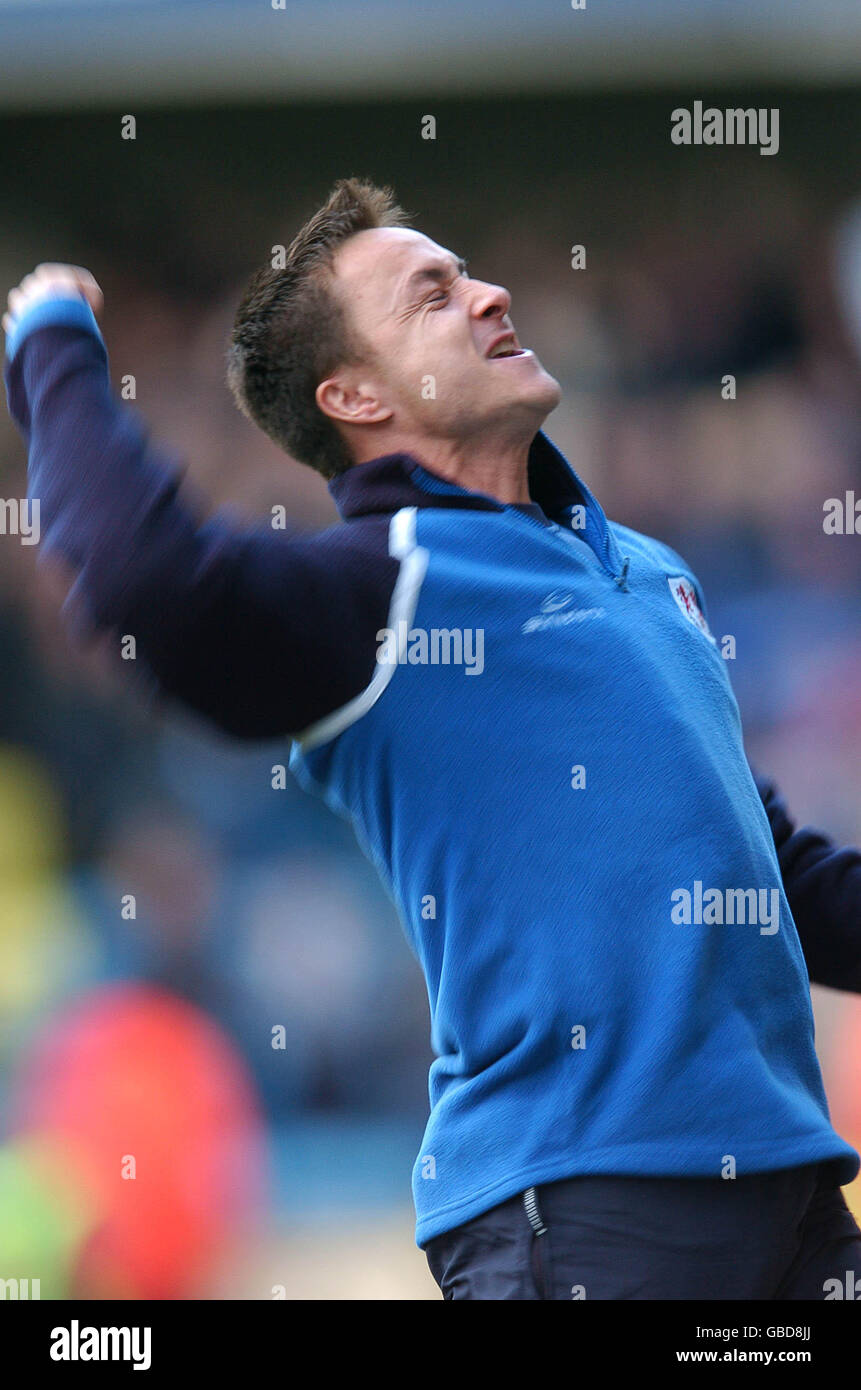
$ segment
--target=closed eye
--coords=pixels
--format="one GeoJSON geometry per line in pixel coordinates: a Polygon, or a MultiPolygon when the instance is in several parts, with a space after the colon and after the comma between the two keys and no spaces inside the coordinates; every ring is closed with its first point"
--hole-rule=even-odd
{"type": "MultiPolygon", "coordinates": [[[[430,303],[440,303],[449,298],[451,291],[451,286],[449,289],[437,291],[427,302],[430,303]]],[[[458,280],[465,280],[469,278],[467,273],[465,262],[459,274],[458,278],[451,285],[458,283],[458,280]]]]}

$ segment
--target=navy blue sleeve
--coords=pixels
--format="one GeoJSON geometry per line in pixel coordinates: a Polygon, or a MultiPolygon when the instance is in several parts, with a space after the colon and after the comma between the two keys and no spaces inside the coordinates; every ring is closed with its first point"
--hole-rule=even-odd
{"type": "Polygon", "coordinates": [[[755,772],[755,780],[769,819],[777,851],[785,890],[798,931],[811,982],[846,991],[861,993],[861,851],[854,848],[839,848],[824,834],[810,827],[796,828],[775,785],[755,772]]]}
{"type": "Polygon", "coordinates": [[[152,446],[135,412],[112,395],[104,343],[87,304],[56,301],[32,310],[10,341],[5,375],[10,410],[29,447],[29,497],[39,502],[42,551],[60,556],[77,575],[68,603],[69,615],[79,627],[135,638],[138,662],[161,691],[235,737],[266,738],[297,733],[352,699],[372,679],[375,663],[374,633],[384,626],[398,565],[387,553],[387,518],[369,518],[365,525],[339,525],[317,535],[240,526],[220,517],[201,524],[198,506],[190,504],[179,465],[152,446]]]}

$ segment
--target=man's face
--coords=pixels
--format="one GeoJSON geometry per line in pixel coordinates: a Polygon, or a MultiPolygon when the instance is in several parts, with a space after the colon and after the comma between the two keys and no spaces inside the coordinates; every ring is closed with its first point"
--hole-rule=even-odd
{"type": "Polygon", "coordinates": [[[562,396],[559,385],[542,367],[534,353],[521,347],[508,316],[511,300],[506,289],[468,277],[463,261],[424,235],[408,228],[380,228],[357,233],[340,247],[334,259],[334,285],[360,338],[372,348],[373,360],[358,370],[355,380],[374,392],[390,411],[393,425],[408,435],[466,441],[490,429],[537,429],[562,396]]]}

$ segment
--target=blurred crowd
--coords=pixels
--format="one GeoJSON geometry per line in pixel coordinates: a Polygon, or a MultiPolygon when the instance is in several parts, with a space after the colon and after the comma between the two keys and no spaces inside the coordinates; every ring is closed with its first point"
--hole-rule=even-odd
{"type": "MultiPolygon", "coordinates": [[[[186,1177],[211,1195],[182,1257],[130,1267],[98,1246],[99,1177],[83,1166],[83,1197],[55,1220],[57,1287],[110,1288],[167,1297],[207,1288],[202,1271],[229,1298],[230,1281],[214,1273],[203,1226],[254,1207],[257,1221],[355,1208],[404,1219],[397,1231],[409,1242],[410,1169],[427,1113],[428,1017],[423,985],[390,903],[341,822],[295,788],[272,789],[271,766],[287,762],[287,745],[235,746],[178,711],[150,709],[131,687],[107,683],[102,667],[70,645],[54,595],[36,579],[36,550],[0,537],[0,1115],[0,1210],[44,1209],[21,1136],[82,1123],[68,1096],[93,1087],[122,1049],[111,1028],[142,1028],[140,1075],[127,1078],[131,1092],[155,1086],[163,1127],[178,1075],[188,1076],[189,1106],[171,1133],[218,1134],[226,1156],[218,1175],[186,1177]],[[222,1079],[232,1122],[204,1103],[189,1059],[204,1054],[222,1079]],[[236,1134],[259,1155],[260,1168],[228,1162],[236,1134]],[[69,1260],[89,1230],[89,1274],[69,1260]]],[[[599,185],[581,236],[553,202],[518,206],[500,223],[484,217],[482,189],[461,180],[449,214],[436,204],[423,210],[419,228],[470,259],[471,272],[509,287],[516,329],[564,386],[563,402],[545,426],[613,518],[666,540],[687,558],[703,584],[713,633],[736,638],[731,670],[753,763],[775,776],[796,816],[861,844],[861,541],[823,532],[823,503],[861,485],[861,238],[851,198],[823,210],[802,181],[763,172],[763,162],[718,191],[691,179],[618,217],[619,188],[599,185]],[[586,268],[571,268],[571,244],[585,245],[586,268]],[[454,244],[469,225],[473,244],[454,244]]],[[[114,379],[134,373],[137,409],[156,438],[184,459],[201,504],[254,518],[281,502],[298,528],[328,525],[336,515],[322,480],[286,458],[236,412],[223,383],[224,348],[242,276],[176,296],[171,283],[99,248],[90,264],[107,294],[104,327],[114,379]]],[[[817,990],[818,1042],[838,1128],[861,1143],[861,1105],[852,1082],[861,1052],[859,1002],[817,990]]],[[[0,494],[24,496],[24,450],[6,415],[0,415],[0,494]]],[[[20,247],[0,228],[0,266],[20,278],[20,247]]],[[[277,222],[284,240],[309,209],[284,197],[277,222]]],[[[45,1154],[44,1193],[58,1190],[45,1154]]]]}

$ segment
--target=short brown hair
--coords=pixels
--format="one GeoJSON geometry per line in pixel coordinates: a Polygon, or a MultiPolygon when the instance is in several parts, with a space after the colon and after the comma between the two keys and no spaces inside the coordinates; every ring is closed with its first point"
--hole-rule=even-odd
{"type": "Polygon", "coordinates": [[[409,220],[390,189],[356,178],[338,180],[323,206],[302,227],[285,253],[283,266],[264,265],[251,278],[237,310],[228,351],[227,381],[240,410],[291,455],[331,479],[353,464],[347,445],[333,421],[320,410],[315,399],[316,386],[340,365],[369,360],[369,348],[359,340],[329,282],[334,253],[343,242],[360,231],[379,227],[403,225],[409,220]]]}

